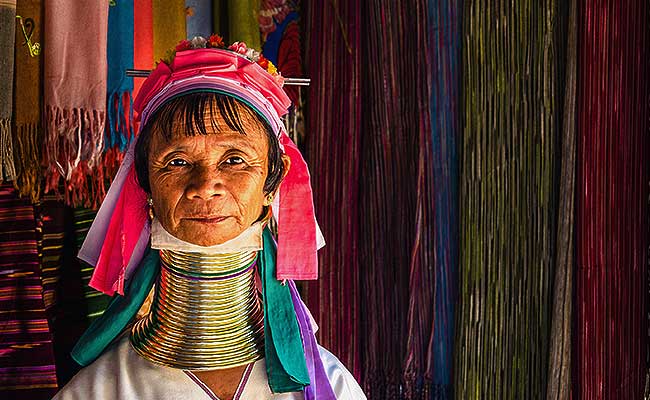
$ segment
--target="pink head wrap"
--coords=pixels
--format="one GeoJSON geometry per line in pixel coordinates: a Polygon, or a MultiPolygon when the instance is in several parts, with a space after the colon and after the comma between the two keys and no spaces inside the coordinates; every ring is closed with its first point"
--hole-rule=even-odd
{"type": "MultiPolygon", "coordinates": [[[[249,59],[233,51],[212,48],[190,50],[178,52],[170,66],[161,62],[143,84],[133,105],[143,126],[154,112],[169,99],[191,91],[203,90],[216,91],[238,98],[260,113],[277,133],[280,144],[285,154],[291,158],[291,167],[280,187],[279,204],[274,210],[278,223],[277,279],[317,279],[317,233],[309,171],[304,160],[296,146],[288,136],[280,117],[286,113],[291,102],[274,77],[249,59]]],[[[78,257],[96,267],[89,286],[110,295],[116,292],[124,294],[124,285],[140,262],[149,240],[150,228],[147,216],[146,194],[137,182],[134,166],[134,141],[128,149],[123,162],[91,227],[78,257]]]]}

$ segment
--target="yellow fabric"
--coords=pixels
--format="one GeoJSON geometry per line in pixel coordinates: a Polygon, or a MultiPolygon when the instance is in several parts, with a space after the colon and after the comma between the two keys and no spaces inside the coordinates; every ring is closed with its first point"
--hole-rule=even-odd
{"type": "Polygon", "coordinates": [[[156,62],[165,57],[168,50],[172,49],[182,40],[186,39],[186,23],[185,0],[152,0],[153,18],[153,27],[154,59],[156,62]]]}

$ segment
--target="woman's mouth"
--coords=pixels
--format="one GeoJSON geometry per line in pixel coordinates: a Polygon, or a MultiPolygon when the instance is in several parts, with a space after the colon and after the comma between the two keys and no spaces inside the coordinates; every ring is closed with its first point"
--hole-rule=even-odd
{"type": "Polygon", "coordinates": [[[230,217],[227,216],[202,216],[198,217],[184,218],[187,220],[194,222],[206,224],[211,224],[220,223],[230,217]]]}

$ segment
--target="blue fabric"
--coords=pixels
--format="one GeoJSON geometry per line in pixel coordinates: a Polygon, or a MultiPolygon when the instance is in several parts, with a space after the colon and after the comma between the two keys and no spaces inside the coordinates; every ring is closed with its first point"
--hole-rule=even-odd
{"type": "Polygon", "coordinates": [[[265,42],[262,47],[262,54],[275,65],[278,66],[278,59],[279,49],[284,32],[286,28],[292,21],[297,20],[299,16],[297,12],[291,11],[286,17],[281,24],[276,24],[276,30],[268,34],[265,42]]]}
{"type": "Polygon", "coordinates": [[[185,3],[186,8],[191,8],[191,15],[187,15],[186,22],[187,39],[191,39],[197,36],[201,36],[207,39],[213,32],[213,4],[211,0],[186,0],[185,3]]]}
{"type": "Polygon", "coordinates": [[[443,398],[451,394],[451,376],[453,365],[454,307],[456,295],[459,238],[458,229],[458,165],[457,140],[461,134],[459,121],[460,99],[460,56],[462,0],[439,0],[428,2],[429,37],[430,53],[432,57],[432,89],[430,101],[433,155],[432,165],[434,170],[435,200],[435,264],[436,277],[434,337],[431,346],[433,365],[428,365],[427,371],[432,380],[435,390],[443,398]]]}
{"type": "Polygon", "coordinates": [[[133,78],[126,76],[126,69],[133,68],[134,62],[134,9],[133,0],[118,0],[114,6],[109,6],[107,52],[108,69],[107,84],[107,102],[108,126],[106,132],[105,149],[117,147],[123,152],[133,134],[130,122],[126,119],[132,114],[132,99],[129,105],[129,110],[125,110],[121,98],[127,92],[130,98],[133,91],[133,78]]]}

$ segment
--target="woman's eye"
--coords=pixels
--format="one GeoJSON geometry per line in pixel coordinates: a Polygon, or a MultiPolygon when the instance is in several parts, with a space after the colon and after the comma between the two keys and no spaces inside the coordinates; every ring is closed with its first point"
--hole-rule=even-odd
{"type": "Polygon", "coordinates": [[[233,157],[229,157],[226,161],[226,164],[232,165],[236,165],[244,163],[244,161],[241,157],[235,156],[231,156],[233,157]]]}
{"type": "Polygon", "coordinates": [[[170,166],[176,167],[183,166],[187,166],[188,164],[188,162],[182,159],[178,158],[172,160],[167,164],[170,166]]]}

